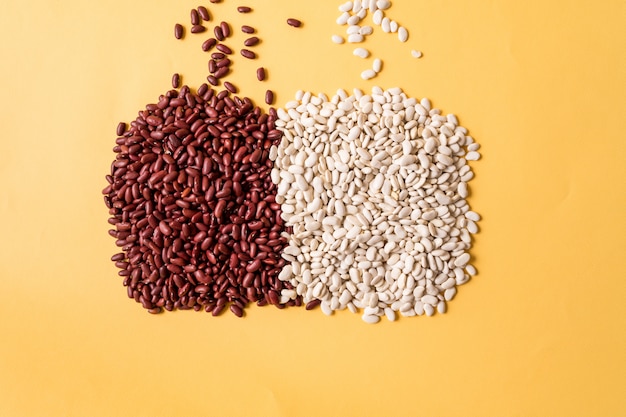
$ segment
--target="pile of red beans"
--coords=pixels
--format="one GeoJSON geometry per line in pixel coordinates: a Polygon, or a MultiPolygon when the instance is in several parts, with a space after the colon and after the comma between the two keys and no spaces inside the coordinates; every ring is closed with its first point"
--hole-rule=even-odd
{"type": "MultiPolygon", "coordinates": [[[[275,110],[266,115],[247,98],[232,97],[227,90],[218,93],[204,84],[195,93],[185,86],[161,96],[156,104],[148,104],[126,132],[126,124],[118,126],[118,137],[114,151],[117,155],[107,179],[109,185],[102,191],[111,216],[109,221],[115,228],[109,231],[122,251],[112,257],[123,279],[129,295],[152,313],[176,309],[206,310],[216,316],[228,306],[239,317],[248,303],[273,304],[280,308],[280,292],[290,286],[276,277],[285,263],[280,254],[286,243],[280,206],[275,200],[276,187],[270,179],[271,162],[268,158],[270,147],[278,143],[283,134],[274,128],[275,110]]],[[[289,300],[286,305],[301,305],[301,300],[289,300]]]]}

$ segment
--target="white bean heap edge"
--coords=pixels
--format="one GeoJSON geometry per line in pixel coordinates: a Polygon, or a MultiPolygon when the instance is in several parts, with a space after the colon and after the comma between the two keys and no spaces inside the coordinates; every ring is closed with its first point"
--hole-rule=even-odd
{"type": "Polygon", "coordinates": [[[353,96],[340,89],[330,101],[323,93],[315,96],[308,92],[298,91],[295,99],[278,110],[277,128],[285,133],[279,145],[271,148],[269,158],[276,162],[270,177],[278,185],[276,201],[281,205],[283,220],[294,230],[282,255],[288,262],[279,275],[280,280],[291,282],[295,289],[281,291],[281,303],[301,295],[305,303],[318,299],[325,314],[347,308],[353,312],[362,309],[364,322],[377,323],[383,315],[394,321],[398,310],[402,316],[429,315],[446,312],[446,302],[454,298],[458,286],[467,282],[476,272],[470,261],[471,234],[476,233],[479,216],[467,205],[468,184],[474,175],[466,161],[479,159],[478,146],[453,114],[444,116],[425,99],[418,101],[405,95],[400,88],[383,89],[374,86],[370,95],[355,88],[353,96]]]}
{"type": "MultiPolygon", "coordinates": [[[[373,16],[372,18],[375,25],[380,26],[384,33],[397,33],[399,41],[405,43],[408,39],[409,34],[407,29],[385,15],[385,11],[391,7],[391,2],[388,0],[356,0],[343,3],[338,7],[340,14],[336,21],[339,26],[347,25],[346,33],[348,43],[360,43],[365,41],[367,36],[373,34],[373,28],[368,25],[360,25],[361,21],[365,18],[369,11],[373,16]]],[[[373,68],[364,70],[361,74],[361,78],[368,80],[375,77],[380,72],[381,66],[375,64],[373,68]]],[[[370,54],[365,48],[355,48],[353,54],[361,58],[367,58],[370,54]]],[[[343,37],[339,35],[332,35],[331,40],[337,44],[343,44],[345,41],[343,37]]],[[[415,50],[411,50],[411,56],[418,59],[422,57],[422,52],[415,50]]]]}

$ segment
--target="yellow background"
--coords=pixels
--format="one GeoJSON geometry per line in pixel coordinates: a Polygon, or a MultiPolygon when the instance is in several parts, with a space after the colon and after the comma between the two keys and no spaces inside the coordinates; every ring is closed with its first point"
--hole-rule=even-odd
{"type": "MultiPolygon", "coordinates": [[[[459,291],[447,314],[366,325],[358,315],[342,312],[329,317],[302,309],[249,308],[245,320],[184,311],[152,316],[128,298],[109,256],[117,251],[108,233],[107,212],[100,194],[114,154],[115,127],[120,120],[128,121],[170,87],[171,73],[182,72],[184,81],[196,87],[206,77],[206,55],[199,49],[204,36],[189,36],[182,42],[173,38],[173,24],[188,21],[189,11],[198,1],[4,1],[0,13],[0,151],[0,416],[583,416],[626,416],[625,258],[625,44],[626,5],[620,0],[558,1],[395,0],[388,14],[410,29],[406,45],[377,29],[364,45],[385,62],[381,76],[366,83],[358,74],[372,64],[352,55],[353,46],[330,43],[331,34],[344,32],[335,23],[339,1],[247,0],[255,13],[238,16],[234,0],[210,7],[217,19],[256,26],[263,41],[256,63],[237,57],[232,80],[249,96],[261,103],[266,86],[277,91],[278,104],[288,101],[299,88],[332,95],[337,88],[402,86],[409,96],[429,97],[435,106],[455,114],[482,146],[483,159],[475,164],[470,205],[483,216],[472,252],[479,275],[459,291]],[[267,66],[270,80],[263,84],[254,79],[256,65],[267,66]],[[285,25],[286,17],[300,17],[306,24],[299,30],[285,25]],[[409,57],[412,47],[425,53],[420,61],[409,57]]],[[[229,44],[236,47],[244,38],[239,32],[229,44]]]]}

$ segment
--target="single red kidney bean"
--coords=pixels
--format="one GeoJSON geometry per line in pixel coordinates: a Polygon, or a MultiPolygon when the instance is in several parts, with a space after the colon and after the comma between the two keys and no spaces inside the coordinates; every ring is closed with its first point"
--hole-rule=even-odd
{"type": "Polygon", "coordinates": [[[229,37],[231,33],[230,26],[227,22],[223,21],[220,24],[220,25],[222,32],[222,33],[225,38],[229,37]]]}
{"type": "Polygon", "coordinates": [[[125,122],[120,122],[117,126],[116,132],[117,136],[121,136],[126,132],[127,126],[125,122]]]}
{"type": "Polygon", "coordinates": [[[266,76],[266,72],[265,68],[261,67],[259,67],[256,72],[257,78],[260,82],[261,81],[265,80],[266,76]]]}
{"type": "Polygon", "coordinates": [[[195,34],[204,32],[206,29],[207,28],[202,25],[198,24],[191,26],[190,32],[195,34]]]}
{"type": "Polygon", "coordinates": [[[249,38],[248,38],[244,41],[244,45],[248,47],[254,46],[258,44],[260,41],[260,39],[258,37],[254,36],[249,38]]]}
{"type": "Polygon", "coordinates": [[[231,304],[230,307],[231,312],[237,316],[237,317],[241,317],[243,316],[243,312],[242,308],[234,304],[231,304]]]}
{"type": "Polygon", "coordinates": [[[204,21],[208,21],[210,20],[210,16],[209,12],[205,6],[199,6],[197,9],[198,13],[200,16],[204,21]]]}
{"type": "Polygon", "coordinates": [[[252,11],[253,10],[249,7],[245,6],[240,6],[236,8],[239,13],[248,13],[252,11]]]}
{"type": "Polygon", "coordinates": [[[229,91],[232,93],[236,93],[237,91],[236,87],[231,83],[226,81],[225,83],[224,81],[224,87],[229,91]]]}
{"type": "Polygon", "coordinates": [[[228,74],[229,70],[230,70],[228,66],[224,66],[216,70],[214,74],[215,78],[219,79],[228,74]]]}
{"type": "Polygon", "coordinates": [[[252,51],[247,49],[241,49],[240,54],[241,52],[241,55],[249,59],[254,59],[256,58],[256,54],[252,51]]]}
{"type": "Polygon", "coordinates": [[[217,40],[221,42],[222,41],[225,39],[224,33],[223,32],[221,26],[218,25],[214,27],[214,35],[217,40]]]}
{"type": "Polygon", "coordinates": [[[261,266],[261,261],[259,260],[255,260],[246,266],[246,271],[249,272],[254,272],[258,270],[261,266]]]}
{"type": "Polygon", "coordinates": [[[210,74],[207,78],[208,83],[212,85],[212,86],[216,86],[219,82],[217,78],[215,76],[211,75],[210,74]]]}
{"type": "Polygon", "coordinates": [[[215,52],[211,54],[211,58],[214,60],[219,60],[225,58],[225,54],[220,52],[215,52]]]}
{"type": "Polygon", "coordinates": [[[218,61],[217,62],[217,68],[227,67],[230,66],[231,62],[231,60],[227,58],[223,58],[218,61]]]}
{"type": "Polygon", "coordinates": [[[293,27],[300,27],[302,24],[303,23],[299,20],[294,18],[290,18],[286,20],[288,24],[289,25],[293,27]]]}
{"type": "Polygon", "coordinates": [[[178,73],[174,73],[172,77],[172,79],[171,83],[173,88],[179,88],[181,80],[180,81],[180,76],[178,73]]]}
{"type": "Polygon", "coordinates": [[[268,293],[268,296],[270,304],[279,304],[280,297],[276,291],[272,290],[271,289],[268,293]]]}
{"type": "Polygon", "coordinates": [[[211,74],[215,73],[217,70],[217,62],[214,60],[209,60],[208,63],[208,69],[211,74]]]}
{"type": "Polygon", "coordinates": [[[267,90],[265,94],[265,103],[269,105],[273,104],[274,100],[274,94],[271,90],[267,90]]]}
{"type": "Polygon", "coordinates": [[[210,50],[214,47],[215,47],[218,41],[214,38],[210,38],[206,40],[205,40],[202,45],[202,49],[205,53],[206,52],[210,50]]]}
{"type": "Polygon", "coordinates": [[[184,35],[184,29],[182,25],[177,23],[178,24],[175,24],[174,30],[175,38],[178,39],[182,39],[182,38],[184,35]]]}
{"type": "Polygon", "coordinates": [[[216,45],[216,49],[217,49],[223,53],[226,54],[232,54],[232,50],[226,45],[221,43],[216,45]]]}
{"type": "Polygon", "coordinates": [[[255,29],[252,27],[247,25],[243,25],[241,28],[241,31],[244,33],[251,34],[255,32],[255,29]]]}
{"type": "Polygon", "coordinates": [[[190,20],[192,25],[199,25],[200,23],[200,16],[197,10],[195,9],[191,9],[190,14],[190,20]]]}

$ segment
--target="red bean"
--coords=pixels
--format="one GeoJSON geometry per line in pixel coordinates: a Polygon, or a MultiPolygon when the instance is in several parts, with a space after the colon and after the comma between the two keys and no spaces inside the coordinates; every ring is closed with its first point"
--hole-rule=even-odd
{"type": "Polygon", "coordinates": [[[127,128],[127,126],[125,122],[121,122],[117,125],[116,134],[117,132],[117,136],[122,136],[125,132],[127,128]]]}
{"type": "Polygon", "coordinates": [[[229,71],[229,67],[228,66],[225,66],[220,68],[215,72],[214,76],[218,79],[221,78],[226,75],[229,71]]]}
{"type": "Polygon", "coordinates": [[[241,28],[241,31],[244,33],[251,34],[255,32],[255,29],[252,27],[247,25],[243,25],[241,28]]]}
{"type": "Polygon", "coordinates": [[[198,11],[195,9],[191,9],[190,14],[190,20],[192,25],[196,25],[200,24],[200,17],[198,11]]]}
{"type": "Polygon", "coordinates": [[[248,47],[257,45],[260,41],[260,40],[258,37],[254,36],[249,38],[248,38],[244,41],[244,45],[248,47]]]}
{"type": "Polygon", "coordinates": [[[179,88],[180,86],[180,76],[178,73],[174,73],[172,77],[172,81],[171,81],[173,89],[174,88],[179,88]]]}
{"type": "Polygon", "coordinates": [[[217,49],[223,53],[228,55],[231,54],[232,54],[232,50],[226,45],[219,43],[221,44],[217,44],[216,49],[217,49]]]}
{"type": "Polygon", "coordinates": [[[232,84],[230,82],[226,81],[225,83],[224,81],[224,87],[229,91],[232,93],[236,93],[237,91],[236,87],[232,84]]]}
{"type": "Polygon", "coordinates": [[[225,38],[229,37],[231,33],[230,26],[227,22],[223,21],[220,24],[221,30],[225,38]]]}
{"type": "Polygon", "coordinates": [[[294,18],[289,18],[288,20],[287,18],[287,23],[291,26],[296,27],[300,27],[302,24],[303,23],[299,20],[294,18]]]}
{"type": "Polygon", "coordinates": [[[226,58],[223,58],[216,62],[216,64],[217,68],[221,68],[230,66],[231,62],[230,59],[226,58]]]}
{"type": "Polygon", "coordinates": [[[253,59],[256,58],[256,54],[252,51],[247,49],[242,49],[240,52],[242,56],[243,56],[249,59],[253,59]]]}
{"type": "Polygon", "coordinates": [[[273,104],[274,100],[274,94],[271,90],[267,90],[265,94],[265,100],[266,104],[271,105],[273,104]]]}
{"type": "Polygon", "coordinates": [[[252,11],[253,10],[249,7],[245,6],[240,6],[236,8],[239,13],[248,13],[252,11]]]}
{"type": "Polygon", "coordinates": [[[217,45],[217,40],[214,38],[210,38],[203,42],[202,46],[202,50],[206,52],[210,50],[217,45]]]}
{"type": "Polygon", "coordinates": [[[204,32],[206,29],[207,28],[202,25],[198,24],[192,26],[190,31],[195,34],[204,32]]]}
{"type": "Polygon", "coordinates": [[[206,7],[204,6],[199,6],[197,9],[198,13],[203,20],[205,21],[209,21],[210,19],[210,15],[206,7]]]}
{"type": "Polygon", "coordinates": [[[178,24],[175,24],[174,30],[175,38],[178,39],[182,39],[184,35],[184,29],[182,25],[177,23],[178,24]]]}
{"type": "Polygon", "coordinates": [[[242,308],[234,304],[230,306],[231,313],[232,311],[237,317],[241,317],[243,316],[243,312],[242,308]]]}
{"type": "Polygon", "coordinates": [[[223,41],[225,38],[224,34],[220,25],[214,27],[214,32],[215,38],[219,41],[223,41]]]}
{"type": "Polygon", "coordinates": [[[266,71],[263,67],[259,67],[256,72],[257,78],[260,82],[261,81],[265,80],[266,76],[266,71]]]}

